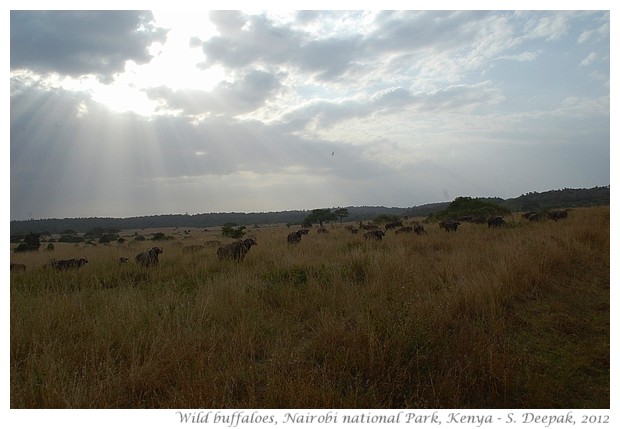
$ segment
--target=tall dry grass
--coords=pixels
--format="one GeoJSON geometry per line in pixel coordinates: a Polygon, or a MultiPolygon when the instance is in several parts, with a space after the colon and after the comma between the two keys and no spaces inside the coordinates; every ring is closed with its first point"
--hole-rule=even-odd
{"type": "MultiPolygon", "coordinates": [[[[453,408],[609,408],[609,207],[572,210],[567,220],[527,223],[515,216],[507,228],[490,229],[485,225],[463,224],[456,233],[447,233],[430,224],[426,236],[387,234],[382,242],[369,242],[337,226],[324,236],[313,231],[294,247],[286,243],[287,228],[262,228],[251,231],[258,243],[241,264],[217,261],[214,247],[194,254],[183,254],[180,244],[165,241],[159,267],[146,270],[132,262],[119,267],[118,256],[132,256],[154,243],[90,248],[56,245],[55,258],[86,256],[90,262],[79,271],[58,272],[42,268],[51,253],[11,254],[13,261],[27,264],[26,273],[11,273],[11,408],[453,408]]],[[[197,231],[181,244],[200,244],[211,237],[197,231]]]]}

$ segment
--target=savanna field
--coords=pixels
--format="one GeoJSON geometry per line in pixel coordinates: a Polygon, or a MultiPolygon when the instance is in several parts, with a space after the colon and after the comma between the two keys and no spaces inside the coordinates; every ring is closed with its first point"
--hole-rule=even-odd
{"type": "Polygon", "coordinates": [[[233,241],[218,234],[218,229],[165,230],[141,231],[145,236],[160,231],[173,236],[174,240],[133,242],[133,231],[123,231],[124,244],[88,246],[56,242],[54,250],[11,254],[11,262],[26,264],[25,272],[10,272],[10,408],[610,408],[610,208],[606,206],[570,210],[567,219],[529,222],[517,214],[505,217],[508,225],[498,228],[464,222],[456,232],[446,232],[433,223],[425,224],[427,235],[386,233],[382,241],[366,241],[362,233],[352,234],[338,223],[327,225],[328,234],[317,234],[315,227],[296,244],[287,244],[287,235],[297,227],[274,226],[248,229],[257,243],[241,263],[218,260],[214,244],[192,253],[182,251],[185,246],[204,245],[208,240],[233,241]],[[89,261],[83,268],[60,271],[43,267],[50,259],[83,258],[89,261]],[[146,268],[135,263],[135,255],[154,246],[163,247],[158,266],[146,268]],[[119,257],[130,258],[127,264],[119,264],[119,257]]]}

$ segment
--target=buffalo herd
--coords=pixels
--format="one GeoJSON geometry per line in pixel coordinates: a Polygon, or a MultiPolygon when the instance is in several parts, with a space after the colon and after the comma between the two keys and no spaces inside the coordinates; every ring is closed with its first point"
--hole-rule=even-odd
{"type": "MultiPolygon", "coordinates": [[[[253,237],[223,245],[217,240],[207,241],[205,245],[192,245],[183,247],[183,253],[194,253],[202,250],[210,246],[218,246],[216,253],[218,260],[232,260],[238,262],[242,262],[252,246],[258,245],[253,237]]],[[[365,231],[364,239],[374,241],[382,241],[389,229],[395,229],[395,234],[409,233],[413,232],[418,235],[427,235],[427,230],[418,222],[413,222],[414,226],[404,226],[401,221],[385,224],[385,231],[381,230],[379,226],[374,224],[360,224],[358,229],[351,225],[344,226],[346,230],[355,235],[361,229],[365,231]]],[[[135,262],[144,267],[153,267],[159,265],[159,255],[163,253],[163,248],[157,246],[135,255],[135,262]]],[[[64,259],[60,260],[52,259],[47,263],[46,267],[62,271],[73,269],[78,269],[88,263],[87,258],[64,259]]],[[[545,217],[551,220],[556,221],[567,218],[568,214],[567,210],[555,210],[544,213],[528,212],[522,213],[522,218],[530,222],[540,221],[545,217]]],[[[484,221],[476,217],[470,216],[457,219],[441,220],[438,224],[439,228],[449,232],[456,232],[459,226],[464,222],[482,223],[484,221]]],[[[300,243],[303,235],[309,234],[309,229],[300,229],[287,235],[287,243],[294,245],[300,243]]],[[[500,228],[507,225],[502,216],[493,216],[485,219],[489,228],[500,228]]],[[[10,272],[26,271],[26,265],[19,263],[10,263],[10,272]]],[[[119,257],[119,264],[123,265],[129,262],[128,257],[119,257]]],[[[328,233],[327,228],[321,227],[316,230],[319,235],[328,233]]],[[[45,249],[53,251],[53,244],[45,249]]]]}

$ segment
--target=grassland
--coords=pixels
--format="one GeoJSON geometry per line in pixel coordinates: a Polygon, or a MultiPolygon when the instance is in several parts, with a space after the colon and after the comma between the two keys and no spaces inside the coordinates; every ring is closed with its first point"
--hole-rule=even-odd
{"type": "Polygon", "coordinates": [[[572,210],[567,220],[529,223],[515,215],[504,229],[490,229],[485,225],[463,224],[455,234],[427,224],[427,236],[388,233],[382,242],[369,242],[337,225],[322,236],[313,230],[297,245],[287,245],[288,228],[260,228],[249,231],[258,241],[241,264],[217,261],[214,247],[189,255],[181,247],[221,238],[197,229],[172,241],[89,247],[57,244],[54,253],[11,254],[11,262],[24,263],[28,270],[10,274],[10,402],[12,408],[608,408],[610,404],[610,215],[609,206],[572,210]],[[42,268],[49,258],[88,257],[89,263],[80,270],[63,272],[42,268]],[[158,267],[148,269],[135,265],[133,255],[154,245],[165,248],[158,267]],[[119,266],[118,257],[128,256],[131,263],[119,266]]]}

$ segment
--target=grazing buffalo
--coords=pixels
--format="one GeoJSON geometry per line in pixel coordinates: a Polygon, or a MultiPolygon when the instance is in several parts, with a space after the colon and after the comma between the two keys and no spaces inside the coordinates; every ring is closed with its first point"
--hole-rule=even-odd
{"type": "Polygon", "coordinates": [[[56,269],[61,270],[67,270],[73,268],[80,268],[85,265],[89,261],[85,258],[73,259],[57,260],[53,259],[49,261],[49,266],[56,269]]]}
{"type": "Polygon", "coordinates": [[[291,244],[295,244],[300,242],[301,240],[301,236],[304,235],[308,234],[309,230],[307,229],[303,229],[289,234],[287,238],[288,243],[291,244]]]}
{"type": "Polygon", "coordinates": [[[253,245],[257,245],[257,242],[253,238],[249,238],[242,241],[241,240],[222,246],[217,249],[217,255],[219,260],[228,259],[236,260],[238,262],[242,262],[245,256],[253,245]]]}
{"type": "Polygon", "coordinates": [[[527,218],[528,221],[539,221],[541,219],[539,214],[537,213],[529,213],[528,217],[527,218]]]}
{"type": "Polygon", "coordinates": [[[385,230],[393,229],[404,226],[403,225],[402,222],[398,221],[394,222],[391,222],[386,224],[385,226],[385,230]]]}
{"type": "Polygon", "coordinates": [[[406,233],[411,233],[414,229],[413,227],[409,226],[404,226],[395,231],[395,234],[406,233]]]}
{"type": "Polygon", "coordinates": [[[383,231],[379,230],[371,230],[373,231],[366,232],[364,235],[365,239],[370,240],[376,240],[381,241],[383,237],[385,234],[383,231]]]}
{"type": "Polygon", "coordinates": [[[504,219],[500,216],[496,216],[489,218],[487,221],[488,227],[500,227],[504,225],[505,225],[505,223],[504,219]]]}
{"type": "Polygon", "coordinates": [[[416,225],[413,230],[418,235],[426,235],[427,233],[427,232],[424,228],[424,226],[420,225],[416,225]]]}
{"type": "Polygon", "coordinates": [[[568,214],[566,210],[556,210],[548,212],[548,217],[553,220],[556,221],[560,219],[564,219],[567,218],[567,214],[568,214]]]}
{"type": "Polygon", "coordinates": [[[26,271],[26,266],[25,264],[17,263],[11,263],[10,266],[10,271],[26,271]]]}
{"type": "Polygon", "coordinates": [[[445,229],[446,232],[452,231],[456,232],[458,227],[461,223],[457,221],[453,220],[445,220],[447,221],[443,221],[439,222],[439,227],[445,229]]]}
{"type": "Polygon", "coordinates": [[[148,251],[140,253],[135,257],[136,262],[146,267],[153,265],[157,266],[159,262],[158,257],[159,254],[163,253],[163,249],[159,247],[154,247],[148,251]]]}

